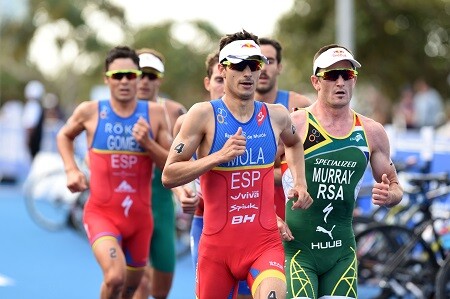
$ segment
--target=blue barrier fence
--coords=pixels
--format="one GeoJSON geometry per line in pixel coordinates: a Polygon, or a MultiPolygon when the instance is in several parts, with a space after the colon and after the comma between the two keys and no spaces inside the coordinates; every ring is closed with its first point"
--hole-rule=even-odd
{"type": "MultiPolygon", "coordinates": [[[[417,130],[400,131],[390,126],[385,126],[390,140],[391,150],[391,157],[393,161],[402,164],[412,163],[406,161],[417,161],[407,170],[419,172],[425,165],[429,166],[428,172],[446,172],[450,174],[450,139],[437,136],[432,128],[428,127],[417,130]]],[[[358,206],[363,213],[367,213],[371,211],[373,207],[370,200],[370,196],[361,196],[358,201],[358,206]]],[[[371,186],[374,181],[370,167],[367,168],[363,181],[363,186],[371,186]]],[[[450,211],[450,197],[443,199],[436,203],[440,207],[450,211]]]]}

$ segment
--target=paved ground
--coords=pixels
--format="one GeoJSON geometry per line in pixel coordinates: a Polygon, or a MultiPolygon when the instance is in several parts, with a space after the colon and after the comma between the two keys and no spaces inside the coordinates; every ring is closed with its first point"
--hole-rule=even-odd
{"type": "MultiPolygon", "coordinates": [[[[18,186],[0,185],[0,232],[3,241],[0,247],[0,298],[11,299],[81,299],[98,298],[99,288],[101,281],[101,272],[94,259],[87,241],[74,231],[69,229],[57,232],[48,232],[34,224],[28,215],[18,186]]],[[[178,260],[173,291],[168,299],[178,299],[193,298],[194,273],[189,254],[178,260]]]]}
{"type": "MultiPolygon", "coordinates": [[[[0,184],[0,234],[3,240],[0,249],[0,298],[15,299],[82,299],[98,298],[99,288],[101,281],[101,272],[94,259],[87,241],[73,230],[69,229],[56,232],[49,232],[37,226],[30,218],[27,213],[21,191],[20,186],[0,184]]],[[[185,255],[177,261],[175,280],[169,299],[184,299],[195,298],[193,293],[194,285],[194,272],[189,255],[185,255]]],[[[369,298],[367,290],[360,290],[360,299],[369,298]]]]}

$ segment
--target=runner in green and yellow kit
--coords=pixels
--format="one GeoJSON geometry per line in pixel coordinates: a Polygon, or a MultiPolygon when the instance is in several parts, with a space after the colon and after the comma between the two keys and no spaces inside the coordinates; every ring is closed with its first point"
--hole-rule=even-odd
{"type": "MultiPolygon", "coordinates": [[[[308,210],[297,209],[295,199],[288,200],[286,206],[286,222],[291,230],[286,232],[295,239],[285,238],[286,270],[288,298],[357,298],[357,266],[354,234],[352,228],[352,218],[355,202],[366,167],[370,162],[376,183],[373,188],[372,202],[377,205],[392,206],[401,201],[402,190],[398,183],[396,171],[390,159],[389,141],[382,125],[369,118],[356,113],[350,107],[350,102],[357,77],[356,67],[361,67],[346,48],[336,45],[322,47],[315,56],[311,82],[317,92],[317,101],[307,108],[292,112],[291,117],[304,144],[306,176],[309,194],[315,200],[308,210]]],[[[284,166],[283,184],[288,187],[290,179],[289,171],[284,166]]]]}

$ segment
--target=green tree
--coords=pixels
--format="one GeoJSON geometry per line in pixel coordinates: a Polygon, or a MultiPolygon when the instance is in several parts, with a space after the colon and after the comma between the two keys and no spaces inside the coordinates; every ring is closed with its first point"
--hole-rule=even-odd
{"type": "Polygon", "coordinates": [[[82,0],[78,1],[50,0],[29,0],[26,16],[21,19],[10,19],[6,18],[2,21],[0,29],[0,68],[2,99],[23,98],[23,88],[30,79],[38,79],[44,82],[49,90],[59,95],[63,103],[67,105],[74,105],[81,99],[87,99],[92,85],[101,82],[102,77],[98,75],[106,52],[112,46],[106,41],[98,38],[98,28],[92,25],[94,19],[102,18],[107,20],[106,26],[117,26],[123,34],[126,41],[128,30],[123,10],[107,1],[103,0],[82,0]],[[52,59],[58,60],[62,64],[57,68],[43,74],[34,60],[30,56],[30,50],[33,43],[44,28],[58,32],[45,42],[55,49],[56,57],[49,57],[50,54],[44,51],[38,54],[37,60],[52,59]],[[69,53],[69,59],[61,59],[69,53]]]}
{"type": "Polygon", "coordinates": [[[133,47],[137,49],[142,48],[153,48],[163,54],[165,58],[165,76],[160,91],[170,98],[182,103],[188,108],[196,102],[207,99],[207,94],[203,86],[203,79],[206,75],[205,66],[205,59],[208,54],[218,47],[218,41],[221,35],[211,24],[203,21],[195,21],[179,25],[172,21],[152,26],[146,26],[138,29],[134,35],[134,40],[133,47]],[[177,26],[183,26],[181,32],[189,31],[194,33],[193,39],[185,34],[180,36],[177,33],[177,26]]]}
{"type": "MultiPolygon", "coordinates": [[[[450,42],[450,2],[446,0],[432,0],[428,1],[414,0],[392,0],[388,1],[370,0],[354,0],[355,20],[354,28],[355,38],[353,50],[362,66],[357,85],[371,83],[393,102],[398,98],[400,89],[406,84],[411,83],[417,78],[421,76],[425,77],[433,87],[437,88],[444,98],[450,98],[449,88],[450,42]]],[[[291,10],[279,20],[275,35],[283,45],[286,68],[281,81],[286,87],[308,92],[313,91],[309,82],[312,69],[312,59],[316,51],[323,45],[336,42],[336,28],[335,1],[296,0],[291,10]]]]}

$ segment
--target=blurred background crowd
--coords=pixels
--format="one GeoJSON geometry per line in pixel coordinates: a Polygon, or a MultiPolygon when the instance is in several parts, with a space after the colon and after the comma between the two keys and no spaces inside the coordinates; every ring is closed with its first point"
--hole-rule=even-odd
{"type": "MultiPolygon", "coordinates": [[[[4,181],[21,176],[37,150],[55,150],[54,135],[75,106],[82,101],[107,97],[103,83],[103,57],[112,46],[123,44],[136,48],[152,46],[166,56],[166,77],[159,91],[190,108],[193,103],[208,98],[201,83],[204,76],[204,61],[207,54],[215,49],[220,36],[227,33],[215,27],[211,20],[222,16],[213,16],[182,22],[173,19],[152,23],[152,13],[148,14],[149,22],[139,25],[127,15],[127,6],[136,5],[133,1],[125,3],[114,1],[76,1],[28,0],[9,2],[2,0],[0,14],[0,144],[0,176],[4,181]]],[[[283,45],[283,60],[285,67],[279,81],[280,88],[298,91],[314,100],[312,87],[309,80],[313,53],[321,45],[336,41],[340,31],[339,24],[347,24],[346,34],[351,38],[342,39],[362,63],[353,104],[355,110],[385,124],[391,124],[399,130],[417,130],[424,126],[432,126],[438,134],[449,138],[450,68],[450,4],[449,0],[413,1],[361,1],[339,0],[334,1],[286,0],[276,4],[266,0],[249,12],[249,18],[257,17],[259,9],[268,10],[273,6],[290,4],[291,8],[279,16],[270,35],[283,45]],[[338,15],[339,6],[351,4],[351,12],[338,15]]],[[[260,36],[268,33],[259,33],[256,25],[245,29],[260,36]]],[[[192,8],[207,10],[193,1],[192,8]]],[[[236,32],[243,22],[236,21],[236,32]]]]}
{"type": "MultiPolygon", "coordinates": [[[[314,101],[315,92],[310,83],[312,59],[317,49],[326,44],[339,43],[350,49],[362,64],[352,101],[352,108],[357,112],[372,118],[384,125],[391,139],[393,160],[416,158],[430,162],[430,171],[444,171],[450,173],[450,0],[393,0],[389,1],[359,0],[316,1],[312,0],[268,0],[250,1],[228,0],[225,6],[203,0],[179,1],[168,0],[163,3],[135,0],[122,1],[118,0],[0,0],[0,191],[4,184],[16,184],[18,190],[28,174],[34,157],[40,152],[57,152],[55,136],[75,107],[82,101],[109,98],[108,89],[104,84],[104,57],[111,48],[118,45],[127,45],[135,49],[152,47],[165,55],[165,76],[159,90],[162,96],[173,99],[189,108],[196,102],[208,99],[209,95],[202,84],[205,73],[205,57],[216,49],[221,36],[244,29],[261,37],[270,37],[279,41],[283,47],[283,70],[278,80],[279,88],[299,92],[314,101]],[[167,15],[204,11],[204,18],[182,20],[178,16],[160,21],[161,6],[167,6],[167,15]],[[268,16],[281,6],[287,8],[277,18],[270,32],[260,30],[264,24],[272,20],[268,16]],[[131,7],[142,12],[145,20],[138,21],[129,14],[131,7]],[[227,29],[217,27],[215,22],[223,18],[227,29]]],[[[86,151],[83,135],[76,142],[76,154],[82,157],[86,151]]],[[[446,200],[439,208],[450,210],[450,200],[446,200]]],[[[367,180],[370,186],[373,182],[369,174],[367,180]]]]}

